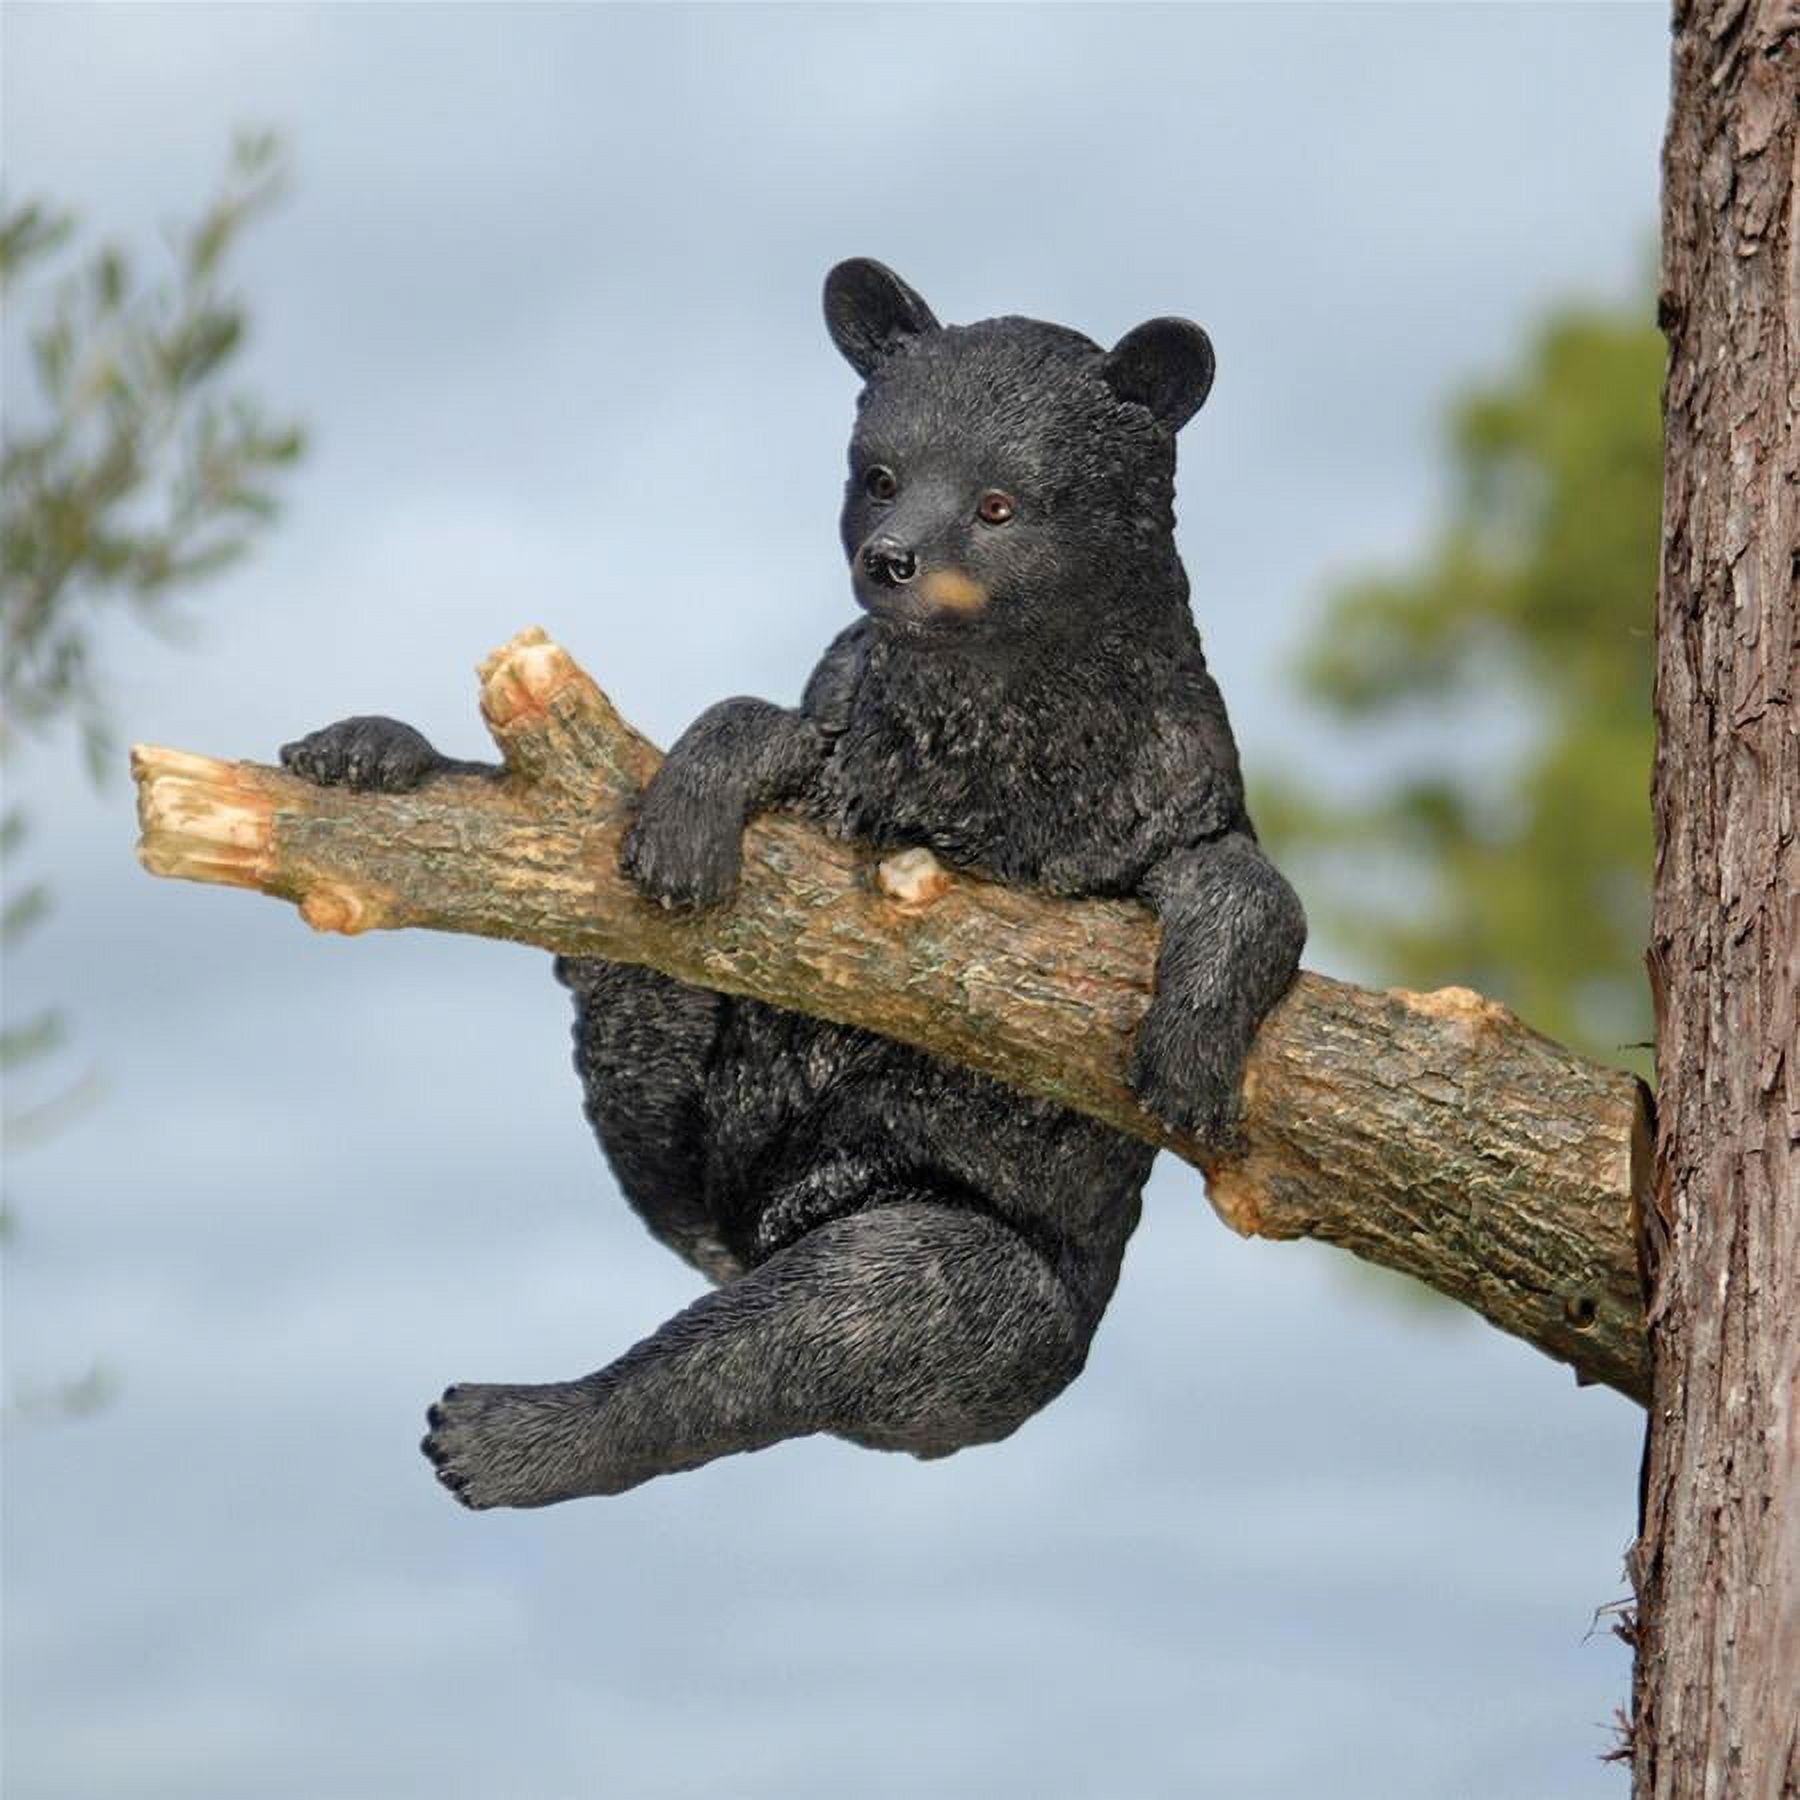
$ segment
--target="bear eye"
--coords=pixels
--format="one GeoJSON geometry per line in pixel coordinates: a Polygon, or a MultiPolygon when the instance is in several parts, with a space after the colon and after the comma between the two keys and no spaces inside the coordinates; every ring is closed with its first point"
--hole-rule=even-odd
{"type": "Polygon", "coordinates": [[[890,469],[882,465],[875,465],[869,469],[864,478],[865,491],[876,501],[890,501],[898,494],[898,479],[890,469]]]}
{"type": "Polygon", "coordinates": [[[999,491],[989,491],[982,495],[977,507],[977,516],[985,523],[992,525],[1003,525],[1015,515],[1015,501],[1008,495],[999,491]]]}

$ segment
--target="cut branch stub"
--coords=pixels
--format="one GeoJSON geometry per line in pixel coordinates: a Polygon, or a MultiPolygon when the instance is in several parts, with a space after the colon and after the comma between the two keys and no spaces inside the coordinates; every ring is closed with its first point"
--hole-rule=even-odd
{"type": "Polygon", "coordinates": [[[883,1033],[1166,1146],[1205,1171],[1220,1216],[1246,1235],[1319,1237],[1418,1278],[1596,1380],[1643,1399],[1647,1364],[1633,1221],[1646,1114],[1639,1084],[1531,1032],[1502,1007],[1459,989],[1428,995],[1371,992],[1305,973],[1265,1025],[1250,1063],[1245,1148],[1222,1157],[1168,1132],[1138,1106],[1124,1079],[1131,1043],[1150,996],[1158,934],[1150,913],[1133,902],[1056,900],[942,870],[925,854],[906,850],[882,862],[789,816],[762,816],[746,832],[742,883],[729,904],[697,916],[645,902],[618,871],[618,848],[636,796],[661,759],[564,652],[533,629],[482,664],[482,710],[505,757],[506,779],[445,775],[404,796],[315,787],[275,769],[137,747],[142,861],[153,873],[257,888],[295,901],[314,927],[345,932],[412,926],[501,937],[568,954],[647,964],[688,981],[883,1033]]]}
{"type": "Polygon", "coordinates": [[[539,628],[532,626],[479,664],[481,712],[510,772],[524,782],[546,789],[609,794],[621,802],[641,789],[661,759],[656,749],[626,724],[591,678],[539,628]]]}

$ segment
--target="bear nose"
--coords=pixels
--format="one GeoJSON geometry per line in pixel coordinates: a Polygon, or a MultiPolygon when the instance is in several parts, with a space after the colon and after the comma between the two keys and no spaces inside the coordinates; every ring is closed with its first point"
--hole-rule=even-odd
{"type": "Polygon", "coordinates": [[[877,537],[866,544],[862,553],[863,568],[869,577],[883,585],[896,586],[912,581],[918,572],[918,559],[914,551],[890,537],[877,537]]]}

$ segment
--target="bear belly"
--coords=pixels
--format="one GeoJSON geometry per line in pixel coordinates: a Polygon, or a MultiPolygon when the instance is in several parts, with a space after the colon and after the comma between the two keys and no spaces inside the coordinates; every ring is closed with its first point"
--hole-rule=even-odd
{"type": "Polygon", "coordinates": [[[874,1034],[746,1000],[730,999],[706,1077],[703,1103],[706,1205],[724,1240],[747,1265],[759,1262],[828,1219],[922,1192],[991,1213],[1056,1260],[1100,1265],[1079,1284],[1110,1287],[1125,1240],[1138,1219],[1139,1195],[1155,1153],[1153,1147],[1047,1101],[1039,1100],[874,1034]]]}

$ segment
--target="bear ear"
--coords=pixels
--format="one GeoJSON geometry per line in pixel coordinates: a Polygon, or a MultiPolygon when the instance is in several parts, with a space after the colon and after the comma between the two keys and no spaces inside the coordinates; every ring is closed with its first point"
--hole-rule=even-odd
{"type": "Polygon", "coordinates": [[[827,276],[824,289],[824,311],[830,337],[852,366],[866,379],[901,340],[938,330],[938,322],[922,298],[886,266],[872,259],[858,258],[839,263],[827,276]]]}
{"type": "Polygon", "coordinates": [[[1126,334],[1102,361],[1100,374],[1119,398],[1143,405],[1171,431],[1177,431],[1202,406],[1212,384],[1216,362],[1210,340],[1202,327],[1182,318],[1166,317],[1149,320],[1126,334]]]}

